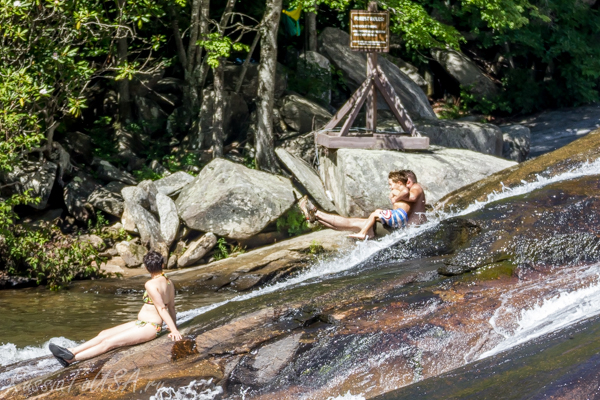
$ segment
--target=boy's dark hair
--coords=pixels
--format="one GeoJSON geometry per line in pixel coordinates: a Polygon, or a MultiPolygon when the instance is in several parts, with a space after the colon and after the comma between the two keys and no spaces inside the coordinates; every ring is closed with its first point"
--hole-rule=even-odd
{"type": "Polygon", "coordinates": [[[402,184],[406,184],[408,179],[408,178],[405,173],[402,172],[404,171],[393,171],[389,173],[388,178],[389,179],[390,179],[394,182],[401,182],[402,184]]]}
{"type": "Polygon", "coordinates": [[[150,251],[144,256],[143,261],[147,269],[150,273],[154,273],[161,272],[163,268],[164,260],[163,256],[159,253],[155,251],[150,251]]]}
{"type": "Polygon", "coordinates": [[[404,174],[404,177],[405,175],[407,179],[410,178],[413,183],[418,183],[416,175],[412,170],[401,170],[397,172],[404,174]]]}

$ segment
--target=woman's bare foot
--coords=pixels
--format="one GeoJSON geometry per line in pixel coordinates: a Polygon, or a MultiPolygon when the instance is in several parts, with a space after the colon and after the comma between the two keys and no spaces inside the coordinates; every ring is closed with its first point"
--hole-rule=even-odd
{"type": "Polygon", "coordinates": [[[353,234],[346,236],[349,238],[360,240],[368,240],[369,236],[365,234],[355,233],[357,234],[353,234]]]}

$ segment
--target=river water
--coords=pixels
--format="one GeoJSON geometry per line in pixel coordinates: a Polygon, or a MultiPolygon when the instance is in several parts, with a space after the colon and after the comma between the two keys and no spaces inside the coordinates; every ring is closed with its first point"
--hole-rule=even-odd
{"type": "MultiPolygon", "coordinates": [[[[91,338],[100,330],[134,319],[140,307],[143,288],[121,292],[117,290],[96,290],[88,285],[77,283],[71,289],[56,293],[40,288],[9,291],[0,291],[0,306],[3,322],[0,326],[0,366],[49,354],[47,347],[50,340],[67,346],[91,338]]],[[[333,284],[341,279],[362,273],[354,268],[376,253],[384,250],[400,240],[410,239],[429,229],[434,229],[440,221],[482,209],[485,205],[495,201],[525,194],[554,183],[600,173],[600,161],[579,166],[555,177],[539,177],[534,181],[490,195],[486,201],[475,203],[459,213],[432,214],[425,226],[405,230],[375,241],[358,243],[349,252],[316,263],[310,268],[286,280],[248,293],[238,294],[230,292],[208,293],[179,292],[177,298],[178,322],[183,324],[207,313],[224,312],[253,299],[260,299],[304,287],[329,282],[333,284]]],[[[598,324],[589,320],[600,314],[600,265],[582,267],[577,273],[583,284],[573,290],[561,292],[560,288],[571,272],[558,273],[548,285],[556,285],[555,295],[540,300],[516,312],[510,305],[514,293],[506,294],[507,301],[498,308],[488,322],[493,333],[502,337],[495,348],[479,355],[476,359],[469,360],[473,365],[528,345],[541,343],[551,335],[571,329],[579,324],[598,324]]],[[[189,386],[178,388],[162,388],[154,398],[214,398],[219,395],[218,389],[197,389],[206,387],[193,382],[189,386]]],[[[59,369],[56,364],[45,360],[30,369],[32,374],[41,371],[48,372],[59,369]]],[[[349,392],[336,399],[354,400],[364,398],[363,394],[349,392]]],[[[0,381],[8,375],[19,371],[0,372],[0,381]]],[[[517,289],[524,293],[529,289],[522,287],[517,289]]],[[[390,394],[402,399],[402,394],[390,394]]],[[[117,289],[120,283],[116,281],[113,285],[117,289]]]]}

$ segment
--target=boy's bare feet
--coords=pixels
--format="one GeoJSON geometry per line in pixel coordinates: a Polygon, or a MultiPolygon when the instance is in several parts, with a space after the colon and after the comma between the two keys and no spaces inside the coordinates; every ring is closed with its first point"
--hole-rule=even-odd
{"type": "Polygon", "coordinates": [[[312,223],[316,222],[316,217],[315,215],[317,211],[317,208],[309,200],[307,195],[305,195],[305,196],[301,198],[298,204],[300,209],[303,213],[307,220],[312,223]]]}

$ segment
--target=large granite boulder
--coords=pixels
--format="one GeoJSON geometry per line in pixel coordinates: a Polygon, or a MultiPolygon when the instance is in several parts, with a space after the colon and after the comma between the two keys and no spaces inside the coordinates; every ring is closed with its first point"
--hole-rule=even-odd
{"type": "Polygon", "coordinates": [[[530,152],[531,136],[530,129],[521,125],[508,125],[500,127],[503,134],[503,157],[509,159],[519,162],[522,162],[526,160],[530,152]]]}
{"type": "Polygon", "coordinates": [[[41,210],[46,208],[56,177],[58,166],[52,162],[25,162],[20,166],[15,166],[12,171],[6,173],[1,176],[1,182],[7,184],[12,193],[18,193],[22,194],[28,191],[33,198],[38,198],[40,202],[29,205],[36,209],[41,210]]]}
{"type": "Polygon", "coordinates": [[[180,217],[189,228],[206,232],[212,232],[218,235],[234,239],[246,239],[258,233],[275,220],[291,207],[295,201],[293,187],[288,179],[260,171],[249,169],[241,165],[222,159],[215,159],[205,166],[197,177],[181,191],[176,203],[180,217]]]}
{"type": "Polygon", "coordinates": [[[133,176],[127,172],[121,170],[114,166],[110,162],[97,158],[92,162],[92,166],[95,167],[95,171],[98,178],[107,182],[118,181],[130,185],[136,185],[137,182],[133,176]]]}
{"type": "Polygon", "coordinates": [[[308,99],[295,94],[291,94],[283,97],[280,101],[280,110],[281,116],[288,127],[292,130],[301,133],[306,133],[311,132],[320,128],[328,122],[332,118],[332,114],[323,107],[308,99]]]}
{"type": "Polygon", "coordinates": [[[139,204],[127,201],[125,201],[125,205],[128,215],[134,222],[141,239],[143,245],[148,246],[152,249],[158,249],[161,243],[164,244],[165,242],[161,232],[161,225],[154,215],[139,204]]]}
{"type": "MultiPolygon", "coordinates": [[[[335,67],[343,71],[347,85],[352,90],[356,89],[366,80],[366,53],[351,51],[349,45],[349,34],[338,29],[329,27],[323,30],[319,37],[319,52],[328,58],[335,67]]],[[[379,57],[379,64],[397,93],[410,116],[414,118],[437,118],[423,90],[394,64],[383,57],[379,57]]],[[[378,96],[378,109],[385,109],[389,108],[381,96],[378,96]]]]}
{"type": "Polygon", "coordinates": [[[391,56],[389,53],[382,53],[381,55],[394,64],[416,84],[426,93],[428,89],[428,83],[419,72],[418,68],[400,58],[391,56]]]}
{"type": "Polygon", "coordinates": [[[159,217],[161,234],[167,246],[171,245],[175,239],[179,230],[180,222],[175,203],[167,196],[161,193],[156,193],[156,204],[159,217]]]}
{"type": "Polygon", "coordinates": [[[125,186],[122,182],[114,181],[103,187],[99,187],[92,192],[88,198],[88,202],[93,205],[93,207],[106,213],[120,218],[123,214],[124,200],[121,194],[121,191],[125,186]]]}
{"type": "Polygon", "coordinates": [[[296,70],[298,80],[311,80],[303,92],[306,96],[316,100],[324,104],[331,104],[331,70],[329,60],[324,56],[314,51],[306,51],[299,56],[296,70]]]}
{"type": "Polygon", "coordinates": [[[341,215],[356,217],[366,217],[376,208],[390,208],[388,182],[389,171],[404,169],[413,169],[425,191],[427,202],[432,204],[445,195],[461,187],[477,181],[506,168],[513,166],[514,162],[472,151],[431,146],[428,153],[413,153],[384,150],[365,150],[339,149],[321,157],[320,174],[326,188],[332,192],[335,203],[341,215]]]}
{"type": "Polygon", "coordinates": [[[496,96],[499,92],[498,87],[494,84],[490,78],[486,76],[472,60],[462,53],[452,49],[447,49],[435,48],[430,50],[433,57],[444,69],[450,75],[463,87],[479,98],[483,98],[490,99],[496,96]]]}
{"type": "Polygon", "coordinates": [[[80,132],[69,132],[65,134],[65,140],[68,149],[71,155],[75,157],[84,162],[89,162],[93,157],[93,153],[94,145],[90,136],[80,132]]]}
{"type": "Polygon", "coordinates": [[[217,244],[217,237],[213,233],[209,232],[200,237],[198,240],[192,242],[181,256],[177,261],[178,267],[187,267],[192,265],[200,260],[217,244]]]}
{"type": "Polygon", "coordinates": [[[300,135],[290,135],[291,137],[275,142],[277,146],[284,149],[293,155],[302,159],[311,165],[316,157],[315,134],[312,132],[300,135]]]}
{"type": "Polygon", "coordinates": [[[179,171],[169,175],[162,178],[153,182],[158,191],[159,192],[167,196],[171,196],[178,193],[179,191],[189,183],[194,180],[193,176],[183,171],[179,171]]]}
{"type": "Polygon", "coordinates": [[[83,222],[87,222],[89,218],[94,215],[94,210],[93,206],[88,200],[90,196],[93,192],[102,186],[97,182],[91,176],[80,171],[65,187],[63,193],[63,199],[69,213],[78,220],[83,222]]]}
{"type": "MultiPolygon", "coordinates": [[[[467,149],[490,155],[503,156],[503,134],[499,127],[492,124],[464,121],[440,120],[430,120],[422,119],[414,121],[417,129],[423,136],[427,136],[430,140],[430,144],[451,148],[467,149]]],[[[397,129],[401,128],[395,119],[392,123],[397,124],[397,129]]]]}
{"type": "Polygon", "coordinates": [[[151,134],[161,129],[166,122],[168,115],[154,100],[144,97],[134,96],[134,102],[137,116],[144,124],[144,129],[151,134]]]}
{"type": "Polygon", "coordinates": [[[279,159],[288,170],[292,173],[294,177],[318,204],[323,209],[328,212],[337,212],[336,208],[327,195],[326,191],[320,178],[315,170],[303,159],[291,154],[283,148],[277,148],[275,151],[279,159]]]}

